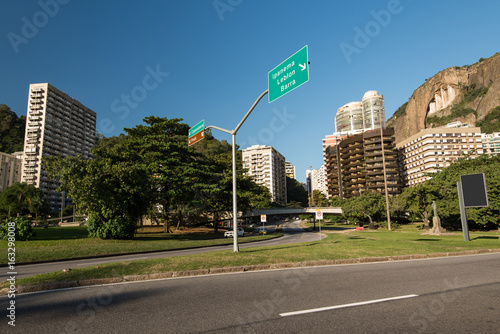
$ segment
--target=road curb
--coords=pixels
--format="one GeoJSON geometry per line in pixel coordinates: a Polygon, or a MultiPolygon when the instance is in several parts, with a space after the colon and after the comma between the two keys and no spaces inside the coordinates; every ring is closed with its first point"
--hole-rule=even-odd
{"type": "MultiPolygon", "coordinates": [[[[500,253],[500,249],[482,249],[480,250],[469,250],[458,252],[448,252],[424,254],[403,255],[380,257],[367,257],[348,259],[327,260],[309,261],[293,263],[283,263],[264,265],[253,265],[217,268],[194,270],[179,271],[141,275],[131,275],[122,277],[108,278],[92,279],[33,285],[16,286],[16,294],[78,287],[135,281],[139,281],[180,277],[185,277],[216,274],[267,270],[293,268],[323,266],[368,263],[423,259],[457,256],[493,253],[500,253]]],[[[0,290],[0,295],[7,295],[9,291],[8,287],[0,290]]]]}

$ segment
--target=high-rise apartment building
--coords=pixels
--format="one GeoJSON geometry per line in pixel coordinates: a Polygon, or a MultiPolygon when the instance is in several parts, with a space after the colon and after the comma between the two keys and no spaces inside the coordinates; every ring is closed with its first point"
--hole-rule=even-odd
{"type": "Polygon", "coordinates": [[[56,181],[49,178],[47,172],[42,167],[42,159],[47,156],[74,156],[79,155],[85,159],[91,158],[91,149],[95,143],[96,133],[96,113],[88,108],[78,101],[47,83],[30,84],[29,89],[23,163],[20,181],[35,185],[43,191],[45,199],[50,206],[52,211],[57,211],[61,206],[62,194],[56,190],[60,184],[56,181]]]}
{"type": "Polygon", "coordinates": [[[327,135],[323,140],[323,157],[327,172],[326,184],[328,196],[343,196],[343,186],[341,174],[342,165],[340,159],[341,146],[338,145],[343,141],[354,136],[358,136],[356,140],[361,140],[363,133],[368,131],[383,128],[385,133],[385,109],[383,96],[376,91],[372,90],[365,93],[361,102],[357,101],[351,102],[338,109],[335,118],[335,132],[331,135],[327,135]]]}
{"type": "Polygon", "coordinates": [[[17,152],[10,154],[0,152],[0,192],[4,190],[15,183],[21,181],[21,168],[23,152],[17,152]]]}
{"type": "Polygon", "coordinates": [[[376,91],[367,91],[362,98],[364,131],[385,128],[385,112],[384,101],[383,96],[376,91]]]}
{"type": "Polygon", "coordinates": [[[348,198],[360,195],[364,191],[372,190],[381,193],[385,193],[385,188],[387,185],[388,195],[394,195],[400,193],[402,188],[399,173],[397,157],[394,140],[394,129],[390,128],[382,130],[378,129],[369,131],[351,136],[343,140],[335,146],[328,147],[326,151],[327,155],[326,160],[328,192],[332,196],[338,196],[344,198],[348,198]]]}
{"type": "Polygon", "coordinates": [[[419,184],[431,178],[428,174],[437,172],[443,168],[448,167],[451,163],[468,155],[472,158],[484,153],[482,136],[480,128],[459,122],[455,122],[439,128],[430,128],[422,130],[418,133],[396,144],[396,146],[400,152],[402,170],[401,173],[403,180],[404,186],[411,186],[419,184]]]}
{"type": "Polygon", "coordinates": [[[286,176],[293,179],[296,179],[296,170],[294,165],[292,165],[292,163],[288,161],[285,161],[285,168],[286,176]]]}
{"type": "Polygon", "coordinates": [[[250,176],[257,184],[262,185],[269,189],[273,201],[279,204],[286,205],[287,200],[286,183],[285,157],[272,147],[261,145],[255,145],[242,150],[243,167],[246,169],[246,174],[250,176]]]}
{"type": "Polygon", "coordinates": [[[376,91],[367,91],[364,95],[361,102],[357,101],[351,102],[338,109],[335,118],[335,127],[337,135],[351,135],[374,129],[385,128],[385,112],[383,96],[376,91]]]}
{"type": "Polygon", "coordinates": [[[313,169],[309,170],[306,172],[306,176],[308,180],[308,183],[310,183],[310,191],[318,190],[319,191],[328,198],[327,185],[327,180],[326,165],[324,164],[318,169],[313,169]]]}

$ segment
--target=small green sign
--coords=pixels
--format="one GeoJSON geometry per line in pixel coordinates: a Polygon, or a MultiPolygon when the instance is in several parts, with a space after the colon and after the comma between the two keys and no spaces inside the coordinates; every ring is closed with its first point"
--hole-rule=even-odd
{"type": "Polygon", "coordinates": [[[201,121],[191,128],[189,130],[189,137],[191,137],[198,133],[199,132],[203,130],[204,130],[204,120],[201,121]]]}
{"type": "Polygon", "coordinates": [[[305,83],[309,80],[308,46],[306,45],[275,68],[268,73],[268,87],[269,103],[270,103],[305,83]]]}

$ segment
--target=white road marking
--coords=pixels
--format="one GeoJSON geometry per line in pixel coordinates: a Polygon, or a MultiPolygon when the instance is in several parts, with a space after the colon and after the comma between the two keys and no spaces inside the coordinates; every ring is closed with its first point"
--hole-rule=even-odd
{"type": "Polygon", "coordinates": [[[413,295],[400,296],[374,300],[347,304],[332,306],[313,309],[282,313],[279,315],[283,317],[289,316],[305,314],[319,312],[329,310],[339,309],[343,308],[359,306],[377,303],[396,300],[410,298],[414,297],[418,297],[418,295],[412,294],[413,295]]]}

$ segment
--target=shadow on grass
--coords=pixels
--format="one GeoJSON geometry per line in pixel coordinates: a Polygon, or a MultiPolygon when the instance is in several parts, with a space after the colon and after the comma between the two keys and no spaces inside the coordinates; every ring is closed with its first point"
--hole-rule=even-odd
{"type": "Polygon", "coordinates": [[[496,236],[480,236],[475,238],[471,239],[473,240],[482,239],[492,240],[496,240],[500,239],[500,237],[496,236]]]}
{"type": "Polygon", "coordinates": [[[76,239],[81,239],[88,238],[88,232],[86,227],[57,227],[41,228],[37,227],[32,229],[36,234],[32,240],[53,240],[76,239]]]}
{"type": "Polygon", "coordinates": [[[422,241],[426,242],[429,241],[433,242],[437,241],[441,241],[441,239],[430,239],[420,238],[422,239],[417,239],[414,241],[422,241]]]}
{"type": "Polygon", "coordinates": [[[350,236],[346,239],[357,240],[365,240],[368,238],[357,236],[350,236]]]}

